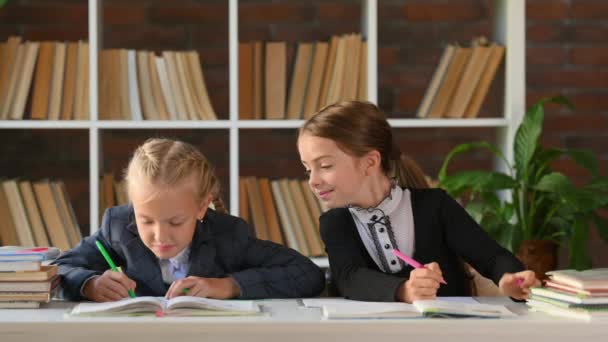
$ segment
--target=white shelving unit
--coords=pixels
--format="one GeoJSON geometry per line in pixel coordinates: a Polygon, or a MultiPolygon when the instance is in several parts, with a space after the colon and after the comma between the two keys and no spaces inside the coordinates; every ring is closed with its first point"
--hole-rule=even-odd
{"type": "MultiPolygon", "coordinates": [[[[91,50],[89,63],[90,69],[90,121],[0,121],[0,129],[85,129],[89,131],[90,166],[89,171],[90,195],[90,220],[91,234],[99,227],[99,178],[101,170],[100,131],[112,129],[225,129],[229,135],[229,174],[230,212],[234,215],[238,215],[239,147],[239,134],[241,129],[296,129],[302,125],[303,120],[238,120],[238,0],[228,0],[229,50],[229,119],[214,121],[98,121],[98,91],[97,87],[98,71],[97,52],[104,46],[101,39],[102,25],[102,0],[88,0],[89,36],[89,45],[91,50]]],[[[495,0],[494,40],[506,46],[504,97],[503,113],[496,118],[462,119],[389,119],[392,127],[407,128],[494,127],[498,129],[498,144],[509,161],[513,159],[511,148],[516,128],[522,119],[525,108],[525,0],[495,0]]],[[[361,25],[362,33],[367,41],[368,71],[368,99],[377,104],[378,93],[377,42],[377,0],[361,0],[362,12],[361,25]]],[[[327,258],[312,258],[320,265],[327,266],[327,258]]]]}

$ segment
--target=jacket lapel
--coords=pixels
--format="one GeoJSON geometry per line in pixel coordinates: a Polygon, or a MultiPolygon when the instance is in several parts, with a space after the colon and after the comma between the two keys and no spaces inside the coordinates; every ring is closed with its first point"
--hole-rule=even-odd
{"type": "Polygon", "coordinates": [[[129,277],[137,282],[137,287],[142,291],[137,291],[147,294],[164,295],[168,287],[163,282],[158,260],[152,251],[147,248],[141,240],[138,234],[136,224],[132,221],[124,231],[123,236],[120,240],[125,241],[125,253],[127,264],[131,266],[125,272],[129,277]],[[143,289],[147,287],[149,291],[143,289]]]}
{"type": "Polygon", "coordinates": [[[212,232],[211,227],[215,218],[213,212],[208,210],[203,223],[197,221],[197,224],[191,245],[189,260],[188,276],[209,277],[221,277],[225,275],[225,273],[216,263],[216,258],[217,250],[212,241],[212,232]]]}

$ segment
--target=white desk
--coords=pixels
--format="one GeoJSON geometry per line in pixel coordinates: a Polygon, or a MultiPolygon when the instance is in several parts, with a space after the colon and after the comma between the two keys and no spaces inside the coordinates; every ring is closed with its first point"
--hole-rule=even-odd
{"type": "Polygon", "coordinates": [[[0,310],[0,342],[25,341],[80,341],[85,342],[94,341],[107,342],[128,341],[132,342],[225,341],[253,342],[258,341],[313,342],[330,341],[401,342],[418,341],[429,342],[476,341],[507,342],[558,341],[576,342],[589,341],[606,341],[608,337],[608,320],[599,320],[587,322],[553,317],[534,312],[528,313],[525,306],[503,298],[479,298],[480,303],[507,304],[508,308],[521,316],[511,319],[410,319],[388,320],[356,320],[334,321],[322,320],[319,309],[301,307],[297,300],[266,300],[260,302],[268,313],[262,317],[233,317],[157,318],[153,317],[73,318],[63,316],[75,303],[54,302],[39,310],[0,310]]]}

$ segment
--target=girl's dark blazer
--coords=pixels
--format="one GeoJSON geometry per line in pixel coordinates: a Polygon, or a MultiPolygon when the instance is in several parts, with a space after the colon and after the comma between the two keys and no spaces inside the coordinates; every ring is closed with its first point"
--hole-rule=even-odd
{"type": "MultiPolygon", "coordinates": [[[[482,230],[460,205],[442,190],[436,189],[410,189],[415,231],[415,250],[413,258],[423,264],[434,262],[439,264],[447,284],[440,287],[437,296],[463,296],[470,295],[469,282],[464,273],[462,260],[467,262],[483,275],[497,283],[505,272],[517,272],[524,269],[523,265],[508,251],[500,246],[482,230]]],[[[341,295],[349,299],[375,301],[396,301],[397,288],[408,279],[412,268],[408,267],[396,274],[389,274],[381,271],[368,253],[359,235],[353,219],[347,208],[338,208],[327,211],[320,218],[320,230],[329,258],[332,280],[341,295]]]]}
{"type": "MultiPolygon", "coordinates": [[[[295,251],[274,243],[253,238],[250,234],[250,229],[246,222],[236,217],[218,213],[209,209],[204,219],[204,223],[197,222],[189,256],[189,276],[210,277],[234,277],[240,287],[241,298],[312,297],[318,295],[324,288],[324,275],[320,269],[307,258],[295,251]]],[[[93,235],[84,239],[73,249],[61,255],[55,262],[59,267],[65,297],[72,300],[83,300],[80,292],[84,281],[94,275],[99,275],[110,268],[95,245],[95,239],[103,243],[114,261],[137,285],[136,294],[140,296],[164,296],[169,287],[163,281],[157,257],[145,246],[139,236],[135,222],[132,206],[120,206],[108,209],[104,214],[101,229],[93,235]]]]}

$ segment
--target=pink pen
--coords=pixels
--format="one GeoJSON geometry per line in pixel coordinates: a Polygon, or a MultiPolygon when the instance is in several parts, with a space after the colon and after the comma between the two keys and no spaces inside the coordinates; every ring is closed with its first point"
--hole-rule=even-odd
{"type": "Polygon", "coordinates": [[[523,285],[524,279],[522,278],[517,278],[516,281],[517,285],[521,287],[523,285]]]}
{"type": "MultiPolygon", "coordinates": [[[[393,249],[393,254],[406,263],[411,266],[415,268],[426,268],[425,266],[413,259],[407,256],[396,249],[393,249]]],[[[442,278],[441,283],[447,285],[447,281],[446,283],[442,278]]]]}

